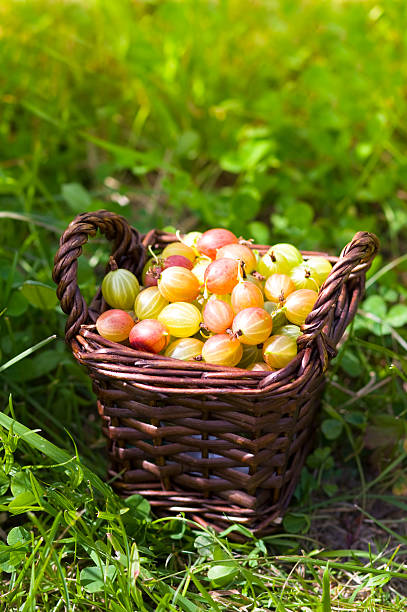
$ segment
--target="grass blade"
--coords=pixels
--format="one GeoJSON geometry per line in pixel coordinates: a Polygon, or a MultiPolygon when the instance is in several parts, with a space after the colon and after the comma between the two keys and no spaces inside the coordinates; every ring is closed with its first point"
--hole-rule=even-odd
{"type": "Polygon", "coordinates": [[[27,349],[4,364],[0,368],[0,373],[12,366],[41,348],[49,343],[57,337],[55,334],[41,341],[35,345],[27,349]]]}
{"type": "Polygon", "coordinates": [[[322,605],[322,609],[321,607],[322,612],[331,612],[330,584],[329,561],[323,573],[323,584],[322,605]]]}
{"type": "MultiPolygon", "coordinates": [[[[24,439],[25,442],[45,455],[57,463],[69,462],[72,458],[68,452],[59,448],[44,438],[2,412],[0,412],[0,424],[8,430],[12,427],[14,432],[24,439]]],[[[112,492],[111,488],[102,481],[99,477],[86,467],[82,466],[84,478],[90,482],[93,487],[103,494],[111,496],[112,492]]]]}

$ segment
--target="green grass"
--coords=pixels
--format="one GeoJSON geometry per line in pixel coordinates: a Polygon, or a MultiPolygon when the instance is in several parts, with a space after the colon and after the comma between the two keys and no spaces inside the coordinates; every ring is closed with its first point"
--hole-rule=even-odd
{"type": "MultiPolygon", "coordinates": [[[[1,484],[3,499],[0,510],[9,513],[11,526],[6,542],[0,545],[0,565],[11,578],[3,587],[2,593],[5,609],[42,610],[71,609],[122,610],[239,610],[243,609],[312,610],[375,610],[402,609],[406,602],[402,586],[407,577],[404,557],[407,538],[391,530],[386,524],[365,513],[380,530],[393,536],[381,550],[322,550],[314,536],[281,534],[258,540],[251,538],[244,544],[234,544],[195,524],[186,522],[182,517],[153,520],[148,503],[137,495],[122,501],[84,465],[77,455],[61,450],[36,433],[1,413],[0,422],[3,428],[3,474],[8,474],[1,484]],[[24,512],[23,526],[18,520],[24,512]],[[25,464],[16,463],[17,455],[25,464]],[[393,582],[392,589],[384,588],[393,582]]],[[[329,506],[340,512],[338,500],[331,500],[329,506]]],[[[341,500],[341,506],[351,511],[353,506],[341,500]]]]}
{"type": "MultiPolygon", "coordinates": [[[[5,0],[0,7],[0,210],[0,592],[5,610],[274,610],[280,611],[403,610],[406,606],[407,426],[407,314],[406,95],[407,7],[403,0],[352,2],[316,0],[170,2],[5,0]],[[366,298],[329,371],[316,447],[308,460],[280,533],[243,544],[187,523],[182,517],[157,520],[143,499],[118,500],[105,479],[106,458],[89,379],[73,360],[63,340],[65,318],[57,304],[51,278],[52,264],[60,233],[77,213],[102,207],[122,213],[140,230],[169,226],[187,230],[221,225],[262,242],[291,241],[301,248],[339,252],[359,229],[377,232],[383,248],[369,275],[366,298]]],[[[81,288],[88,300],[95,292],[108,248],[98,239],[87,247],[79,265],[81,288]]]]}

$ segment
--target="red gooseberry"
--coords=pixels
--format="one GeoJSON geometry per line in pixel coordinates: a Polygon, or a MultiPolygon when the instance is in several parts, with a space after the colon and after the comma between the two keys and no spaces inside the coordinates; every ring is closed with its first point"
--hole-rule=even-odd
{"type": "Polygon", "coordinates": [[[244,265],[244,270],[246,274],[253,272],[256,268],[256,259],[254,254],[252,250],[246,246],[242,244],[236,243],[231,243],[233,244],[228,244],[217,250],[216,259],[224,258],[228,258],[243,261],[244,265]]]}
{"type": "Polygon", "coordinates": [[[132,317],[128,313],[123,310],[117,309],[112,309],[106,311],[99,316],[96,322],[96,329],[101,336],[109,340],[116,342],[122,342],[128,338],[131,330],[134,327],[135,323],[132,317]]]}
{"type": "Polygon", "coordinates": [[[236,260],[223,258],[214,261],[206,268],[204,276],[206,286],[209,291],[216,294],[226,294],[231,292],[239,280],[239,264],[236,260]]]}
{"type": "Polygon", "coordinates": [[[168,345],[170,337],[168,330],[162,323],[154,319],[144,319],[135,325],[130,332],[129,339],[130,344],[134,349],[154,353],[158,353],[168,345]]]}
{"type": "Polygon", "coordinates": [[[186,268],[192,270],[193,266],[193,262],[185,256],[181,255],[169,255],[163,262],[163,269],[166,269],[170,267],[177,266],[186,268]]]}
{"type": "Polygon", "coordinates": [[[228,230],[220,228],[215,228],[204,232],[197,242],[196,247],[200,254],[208,256],[212,259],[216,259],[217,250],[228,244],[234,243],[238,243],[238,239],[233,233],[228,230]]]}
{"type": "Polygon", "coordinates": [[[232,308],[229,304],[219,299],[212,299],[208,301],[203,310],[203,322],[206,328],[210,331],[217,334],[225,333],[227,329],[231,328],[234,316],[232,308]]]}

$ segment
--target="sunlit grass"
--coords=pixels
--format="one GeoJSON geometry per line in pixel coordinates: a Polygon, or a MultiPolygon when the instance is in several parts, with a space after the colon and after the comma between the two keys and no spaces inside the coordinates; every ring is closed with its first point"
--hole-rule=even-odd
{"type": "MultiPolygon", "coordinates": [[[[406,12],[403,0],[264,2],[227,1],[177,2],[6,0],[0,3],[0,238],[0,560],[0,593],[6,610],[159,610],[259,610],[295,611],[402,610],[406,608],[406,431],[406,204],[406,12]],[[321,413],[322,426],[279,534],[236,544],[229,533],[219,537],[180,517],[156,520],[143,499],[119,500],[104,482],[106,457],[89,378],[74,362],[63,340],[65,320],[55,300],[51,272],[59,235],[77,213],[105,207],[123,214],[141,231],[168,225],[187,230],[221,225],[262,242],[290,241],[303,249],[325,249],[337,255],[358,229],[376,231],[383,247],[369,275],[367,297],[330,370],[321,413]],[[21,289],[28,280],[46,285],[38,306],[29,302],[21,289]],[[212,579],[224,572],[223,582],[212,579]]],[[[107,244],[97,239],[79,260],[80,287],[87,299],[95,293],[107,256],[107,244]]]]}

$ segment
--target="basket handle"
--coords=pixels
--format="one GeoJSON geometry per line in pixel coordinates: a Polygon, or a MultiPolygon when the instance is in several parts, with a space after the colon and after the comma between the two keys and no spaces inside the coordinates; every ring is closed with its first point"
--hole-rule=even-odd
{"type": "MultiPolygon", "coordinates": [[[[328,324],[333,313],[332,309],[336,306],[342,290],[349,278],[358,279],[360,284],[359,298],[364,289],[365,273],[369,268],[380,246],[379,240],[375,234],[367,232],[358,232],[342,251],[338,260],[333,267],[327,279],[320,289],[318,297],[311,312],[302,327],[304,333],[297,340],[299,350],[307,347],[316,340],[323,364],[323,370],[327,367],[328,356],[336,355],[336,341],[334,337],[324,333],[323,329],[328,324]]],[[[358,299],[343,326],[348,324],[355,314],[358,299]]]]}
{"type": "Polygon", "coordinates": [[[60,240],[60,245],[54,260],[53,279],[57,286],[57,295],[60,301],[62,310],[68,315],[65,331],[66,340],[68,344],[78,332],[81,325],[88,320],[88,307],[78,287],[77,276],[78,259],[82,252],[82,247],[99,229],[109,241],[113,242],[112,255],[120,267],[129,269],[137,274],[143,268],[145,256],[138,231],[131,227],[123,216],[104,210],[79,214],[69,225],[60,240]]]}

